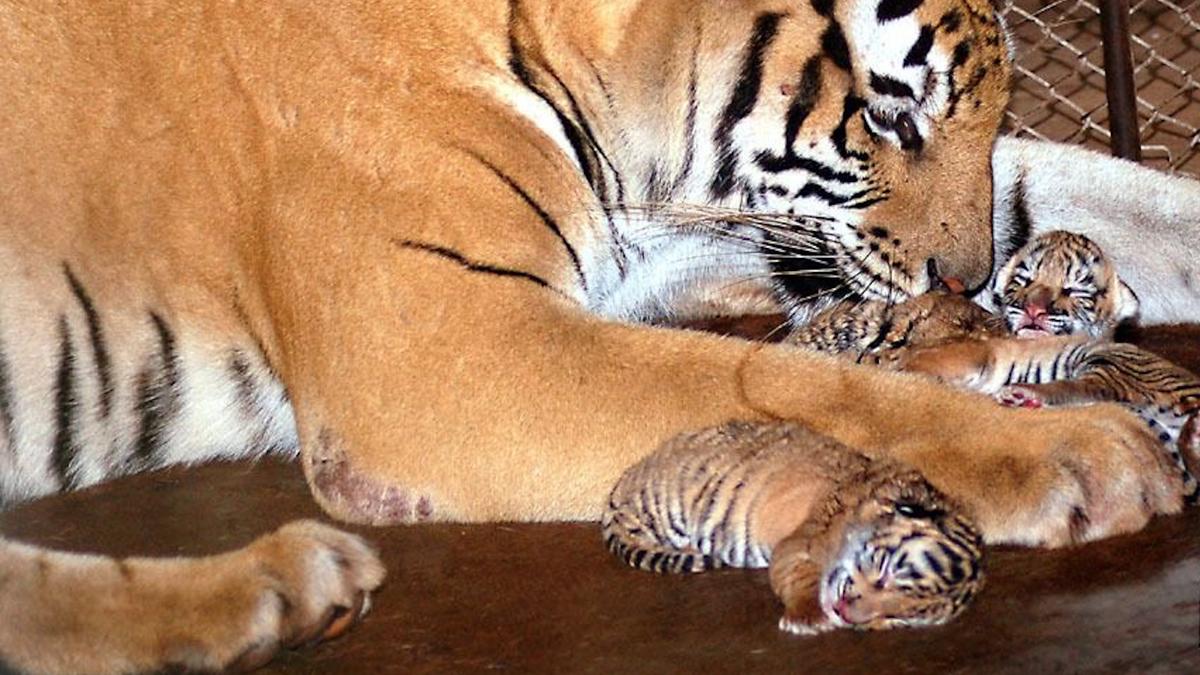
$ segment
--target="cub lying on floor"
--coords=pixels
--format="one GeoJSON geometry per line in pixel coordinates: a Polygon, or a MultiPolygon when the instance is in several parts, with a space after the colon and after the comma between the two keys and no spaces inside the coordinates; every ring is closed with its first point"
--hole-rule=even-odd
{"type": "Polygon", "coordinates": [[[1031,407],[1113,401],[1132,407],[1159,435],[1184,477],[1186,493],[1195,498],[1200,488],[1192,469],[1200,460],[1200,435],[1195,424],[1184,426],[1200,409],[1200,380],[1190,372],[1135,346],[1110,341],[1117,324],[1136,315],[1139,301],[1118,277],[1112,263],[1091,239],[1067,232],[1053,231],[1041,235],[1014,254],[998,275],[994,296],[997,312],[992,314],[963,297],[935,291],[899,304],[871,301],[832,307],[788,335],[787,342],[891,369],[926,373],[966,388],[995,396],[1003,404],[1031,407]]]}
{"type": "Polygon", "coordinates": [[[873,460],[839,443],[794,424],[734,422],[677,437],[625,472],[614,488],[602,518],[602,531],[608,548],[632,566],[658,572],[695,572],[722,566],[770,568],[771,587],[786,607],[779,628],[796,634],[812,634],[840,627],[874,629],[941,624],[960,614],[984,582],[981,534],[959,509],[914,470],[889,460],[873,460]]]}

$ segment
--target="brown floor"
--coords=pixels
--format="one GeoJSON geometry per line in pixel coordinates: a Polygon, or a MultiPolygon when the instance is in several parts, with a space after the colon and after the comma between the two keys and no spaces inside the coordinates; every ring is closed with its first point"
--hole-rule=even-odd
{"type": "MultiPolygon", "coordinates": [[[[734,570],[689,577],[660,577],[623,568],[603,550],[594,523],[478,526],[436,525],[362,531],[378,544],[391,574],[370,615],[351,635],[309,651],[285,655],[265,672],[296,673],[466,672],[500,668],[522,672],[766,672],[770,671],[903,673],[962,672],[1200,672],[1200,507],[1179,516],[1159,519],[1139,534],[1065,551],[998,550],[991,556],[991,584],[961,620],[940,629],[869,634],[845,632],[807,639],[787,637],[774,629],[778,611],[763,572],[734,570]]],[[[230,548],[290,519],[320,514],[308,497],[298,468],[277,461],[172,470],[123,480],[89,491],[33,503],[0,516],[0,533],[61,548],[119,554],[199,554],[230,548]]],[[[1139,341],[1193,368],[1200,366],[1200,329],[1149,330],[1139,341]]]]}

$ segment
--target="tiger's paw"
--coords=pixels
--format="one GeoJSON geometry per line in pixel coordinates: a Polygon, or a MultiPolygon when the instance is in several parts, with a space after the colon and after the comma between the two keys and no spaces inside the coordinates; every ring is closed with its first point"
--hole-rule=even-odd
{"type": "Polygon", "coordinates": [[[944,469],[951,479],[941,485],[969,506],[988,542],[1055,547],[1090,541],[1138,530],[1154,515],[1178,512],[1182,505],[1183,484],[1177,470],[1157,439],[1136,416],[1110,403],[1076,408],[1056,408],[1037,412],[1007,411],[992,429],[977,428],[970,437],[958,439],[965,456],[954,453],[961,467],[944,469]],[[953,485],[954,478],[967,479],[960,485],[953,485]]]}
{"type": "Polygon", "coordinates": [[[1002,388],[994,395],[995,400],[1002,405],[1009,407],[1036,409],[1044,407],[1045,402],[1034,387],[1015,385],[1010,385],[1002,388]]]}
{"type": "Polygon", "coordinates": [[[385,571],[374,551],[359,537],[313,521],[297,521],[229,553],[197,558],[115,558],[47,550],[0,541],[0,568],[7,568],[14,580],[0,595],[0,661],[18,670],[48,674],[250,670],[262,666],[282,650],[338,637],[369,609],[369,594],[381,584],[385,571]]]}
{"type": "Polygon", "coordinates": [[[254,562],[254,575],[240,592],[247,597],[243,606],[253,609],[229,626],[236,634],[220,650],[225,656],[218,658],[221,668],[245,671],[266,665],[280,650],[305,647],[341,636],[370,610],[370,595],[383,581],[385,571],[375,552],[359,537],[314,521],[296,521],[254,542],[244,551],[254,562]]]}

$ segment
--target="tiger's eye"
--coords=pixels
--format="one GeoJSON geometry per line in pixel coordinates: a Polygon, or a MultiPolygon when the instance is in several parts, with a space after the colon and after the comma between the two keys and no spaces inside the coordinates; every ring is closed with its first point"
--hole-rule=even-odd
{"type": "Polygon", "coordinates": [[[893,117],[888,116],[873,109],[868,109],[867,113],[874,125],[881,129],[895,133],[903,149],[915,152],[920,150],[923,146],[923,141],[915,121],[910,113],[902,112],[893,117]]]}
{"type": "Polygon", "coordinates": [[[900,113],[896,118],[893,124],[893,129],[900,141],[902,149],[914,151],[919,151],[923,145],[923,141],[916,124],[911,115],[907,113],[900,113]]]}

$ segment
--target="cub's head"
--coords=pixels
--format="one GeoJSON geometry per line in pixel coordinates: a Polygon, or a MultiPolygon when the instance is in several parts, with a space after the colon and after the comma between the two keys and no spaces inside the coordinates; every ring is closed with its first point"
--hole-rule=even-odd
{"type": "Polygon", "coordinates": [[[875,630],[945,623],[959,615],[983,585],[983,544],[979,531],[936,491],[921,479],[916,479],[898,494],[880,498],[860,509],[860,521],[850,525],[836,561],[825,571],[820,591],[820,602],[825,615],[837,626],[875,630]]]}
{"type": "Polygon", "coordinates": [[[1010,331],[1020,337],[1051,335],[1086,334],[1096,337],[1110,335],[1119,323],[1136,316],[1140,303],[1132,290],[1118,278],[1115,267],[1096,243],[1084,236],[1064,231],[1052,231],[1039,236],[1017,251],[997,274],[995,301],[1010,331]]]}
{"type": "Polygon", "coordinates": [[[787,2],[720,3],[710,34],[741,36],[737,49],[726,45],[724,95],[712,122],[713,166],[704,198],[775,217],[773,226],[737,236],[758,238],[770,265],[777,295],[792,312],[810,310],[812,298],[846,296],[902,298],[927,291],[938,277],[956,279],[969,289],[985,283],[991,261],[991,151],[1008,97],[1010,61],[1008,38],[991,0],[794,0],[787,2]],[[753,16],[737,16],[743,8],[753,16]]]}

